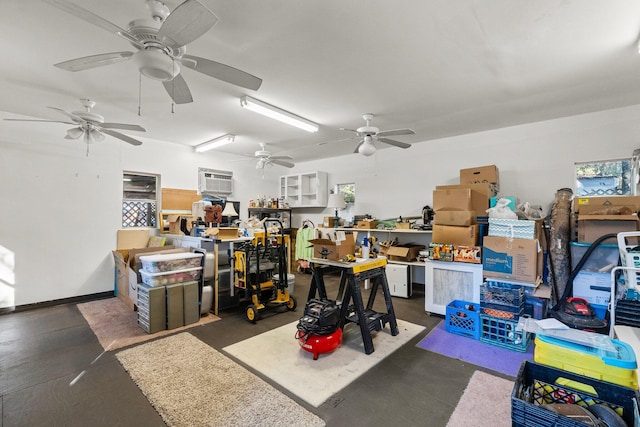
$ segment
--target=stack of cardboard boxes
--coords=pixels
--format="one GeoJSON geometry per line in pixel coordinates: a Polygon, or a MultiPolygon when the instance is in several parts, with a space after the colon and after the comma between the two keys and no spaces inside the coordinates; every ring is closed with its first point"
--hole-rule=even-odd
{"type": "Polygon", "coordinates": [[[489,207],[489,200],[497,194],[499,187],[499,172],[495,165],[460,170],[460,184],[437,186],[433,193],[433,206],[435,213],[433,225],[430,259],[440,259],[437,254],[443,254],[448,260],[455,261],[477,263],[481,262],[479,242],[480,227],[476,218],[486,216],[486,211],[489,207]],[[452,259],[448,259],[448,254],[450,250],[454,251],[452,259]]]}

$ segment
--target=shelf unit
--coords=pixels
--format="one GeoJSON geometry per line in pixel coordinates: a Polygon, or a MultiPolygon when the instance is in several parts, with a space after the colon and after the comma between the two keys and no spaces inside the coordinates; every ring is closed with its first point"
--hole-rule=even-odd
{"type": "Polygon", "coordinates": [[[285,234],[291,234],[291,230],[292,210],[289,208],[248,208],[248,214],[250,218],[254,216],[260,220],[267,218],[279,219],[282,223],[284,230],[285,234]]]}
{"type": "Polygon", "coordinates": [[[326,207],[328,196],[328,176],[326,172],[315,171],[313,172],[282,176],[280,178],[279,193],[279,197],[292,208],[315,207],[326,207]]]}

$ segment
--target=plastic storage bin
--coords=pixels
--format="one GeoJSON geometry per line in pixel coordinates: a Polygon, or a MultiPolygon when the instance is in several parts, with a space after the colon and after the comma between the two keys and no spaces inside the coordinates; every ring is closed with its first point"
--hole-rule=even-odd
{"type": "Polygon", "coordinates": [[[478,340],[480,336],[480,305],[476,303],[458,300],[454,300],[446,306],[446,331],[455,334],[467,336],[478,340]]]}
{"type": "Polygon", "coordinates": [[[605,404],[615,410],[621,416],[628,426],[634,426],[634,412],[638,410],[637,403],[640,399],[640,393],[636,390],[609,383],[528,361],[523,361],[515,381],[511,397],[512,426],[518,426],[553,427],[557,426],[576,427],[583,427],[587,425],[567,417],[547,410],[539,406],[549,403],[573,403],[585,407],[598,403],[605,404]]]}
{"type": "Polygon", "coordinates": [[[198,281],[201,275],[202,267],[172,271],[156,273],[150,273],[144,270],[140,270],[143,283],[150,286],[160,286],[169,285],[191,281],[198,281]]]}
{"type": "Polygon", "coordinates": [[[581,344],[570,342],[552,337],[538,334],[535,339],[534,356],[534,361],[538,363],[626,387],[638,389],[637,364],[634,351],[629,344],[616,340],[611,340],[616,351],[609,351],[581,344]]]}
{"type": "Polygon", "coordinates": [[[187,269],[191,268],[202,267],[203,253],[185,252],[183,253],[165,254],[161,254],[146,256],[141,256],[140,260],[142,264],[142,269],[149,273],[155,273],[187,269]]]}
{"type": "MultiPolygon", "coordinates": [[[[581,269],[583,271],[599,272],[601,273],[610,271],[614,267],[618,265],[619,257],[619,250],[617,245],[613,244],[599,244],[593,251],[581,269]]],[[[572,270],[575,268],[591,245],[590,243],[570,242],[572,270]]]]}
{"type": "Polygon", "coordinates": [[[508,349],[521,352],[526,352],[531,340],[531,333],[523,330],[515,331],[518,321],[496,318],[482,314],[480,316],[481,322],[480,341],[508,349]]]}

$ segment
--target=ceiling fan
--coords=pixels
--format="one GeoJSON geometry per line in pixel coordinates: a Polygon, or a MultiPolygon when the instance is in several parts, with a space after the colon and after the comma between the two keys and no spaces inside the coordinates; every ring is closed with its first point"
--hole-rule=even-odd
{"type": "Polygon", "coordinates": [[[121,140],[133,145],[142,145],[141,141],[128,136],[114,130],[115,129],[146,132],[146,130],[139,125],[107,122],[104,121],[104,117],[90,111],[95,106],[95,102],[88,99],[80,99],[85,109],[86,110],[69,112],[56,107],[47,107],[60,112],[70,118],[71,121],[53,120],[23,119],[4,119],[10,121],[22,121],[41,122],[60,123],[78,126],[67,130],[67,134],[64,139],[79,139],[81,136],[87,144],[87,156],[88,154],[88,144],[97,141],[101,141],[105,139],[105,134],[121,140]]]}
{"type": "Polygon", "coordinates": [[[142,74],[152,79],[159,80],[175,103],[180,104],[188,103],[193,101],[190,90],[181,73],[181,65],[222,81],[256,91],[260,87],[262,80],[248,73],[224,64],[200,57],[186,54],[186,45],[201,37],[218,22],[218,17],[197,0],[186,0],[171,11],[161,0],[145,0],[153,19],[138,19],[130,22],[126,30],[84,8],[66,0],[43,0],[64,11],[121,37],[128,41],[136,48],[137,52],[126,51],[98,54],[74,59],[55,64],[59,68],[70,71],[79,71],[108,65],[132,59],[142,74]]]}
{"type": "Polygon", "coordinates": [[[254,154],[254,156],[259,159],[256,165],[256,169],[264,169],[265,167],[273,164],[285,167],[290,168],[294,167],[294,164],[284,160],[292,160],[292,157],[288,156],[272,156],[270,152],[266,150],[266,143],[260,143],[261,149],[256,151],[254,154]]]}
{"type": "Polygon", "coordinates": [[[388,136],[405,135],[415,134],[414,130],[408,128],[391,130],[381,131],[377,127],[371,126],[371,122],[375,115],[371,113],[366,113],[362,116],[365,121],[366,125],[355,130],[351,129],[341,128],[340,130],[353,132],[362,139],[356,147],[353,153],[359,153],[365,156],[371,156],[377,151],[372,142],[377,141],[405,149],[410,147],[412,145],[407,143],[387,138],[388,136]]]}

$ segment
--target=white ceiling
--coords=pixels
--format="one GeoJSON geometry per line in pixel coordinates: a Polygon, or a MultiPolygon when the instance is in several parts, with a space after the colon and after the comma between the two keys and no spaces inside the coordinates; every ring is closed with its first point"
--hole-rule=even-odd
{"type": "MultiPolygon", "coordinates": [[[[339,129],[363,126],[362,113],[375,113],[373,124],[383,130],[410,127],[417,134],[393,138],[415,144],[433,139],[640,103],[640,59],[636,46],[640,29],[640,2],[636,0],[401,0],[334,0],[312,1],[282,0],[199,0],[218,16],[220,21],[206,34],[187,46],[187,53],[211,59],[243,70],[264,79],[260,90],[253,92],[206,76],[189,69],[182,70],[195,102],[176,106],[173,114],[170,97],[159,82],[143,77],[139,88],[139,74],[131,61],[74,73],[55,68],[52,64],[82,56],[135,49],[126,40],[39,0],[2,0],[0,48],[5,58],[0,64],[0,118],[65,119],[47,105],[70,111],[81,109],[78,98],[90,98],[98,103],[93,111],[104,116],[107,121],[138,124],[147,129],[146,133],[127,132],[151,145],[155,139],[193,146],[228,132],[237,135],[235,143],[220,150],[251,156],[263,141],[274,154],[292,156],[295,162],[352,153],[358,140],[337,142],[352,135],[339,129]],[[321,125],[318,133],[310,134],[240,108],[239,98],[245,94],[296,113],[321,125]],[[141,113],[138,117],[139,89],[141,113]]],[[[149,18],[144,0],[71,0],[124,29],[132,19],[149,18]]],[[[69,125],[1,121],[0,138],[37,129],[62,139],[69,125]]],[[[173,10],[181,0],[167,0],[167,5],[173,10]]],[[[110,137],[103,143],[122,143],[110,137]]],[[[401,149],[376,143],[378,148],[401,149]]]]}

